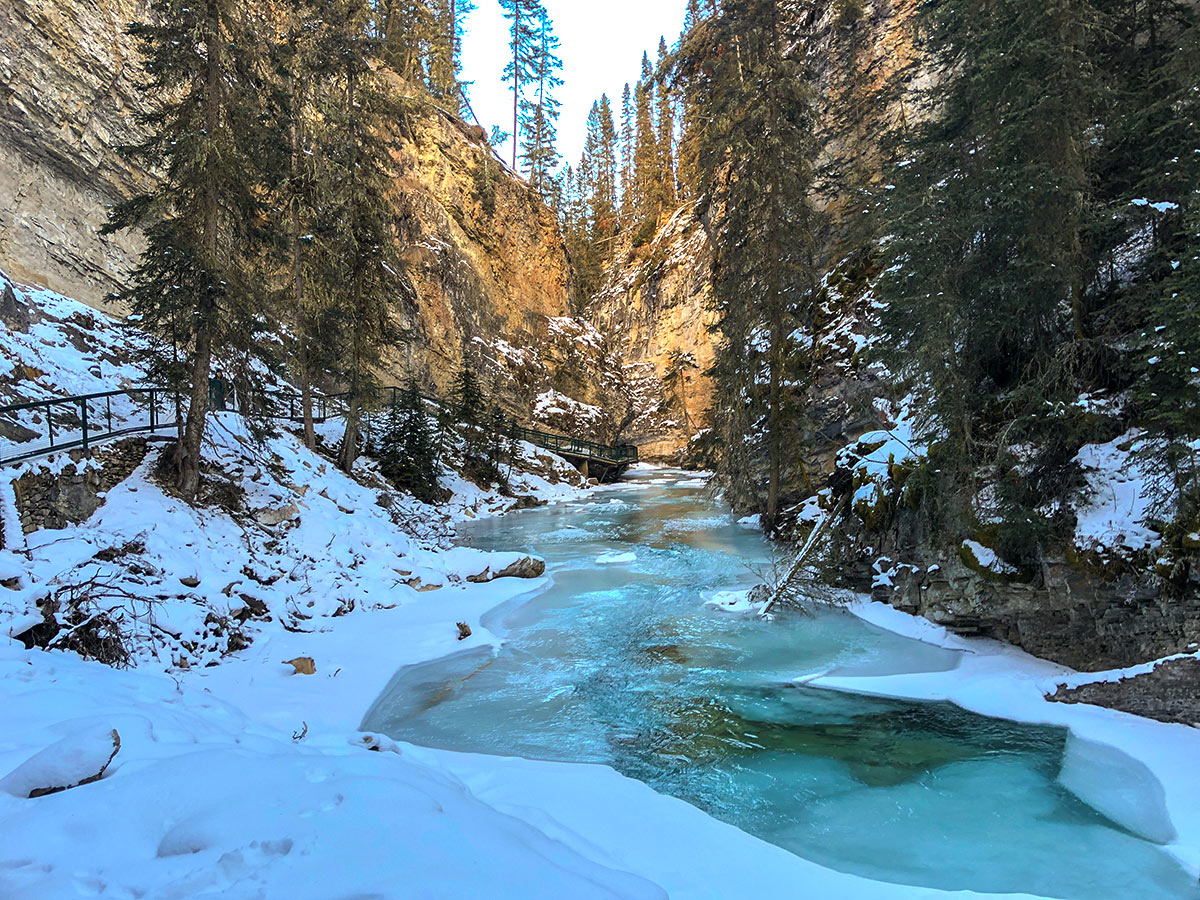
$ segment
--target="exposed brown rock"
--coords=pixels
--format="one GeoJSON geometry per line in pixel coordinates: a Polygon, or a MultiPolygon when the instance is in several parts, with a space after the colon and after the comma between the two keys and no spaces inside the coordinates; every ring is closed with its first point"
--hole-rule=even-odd
{"type": "Polygon", "coordinates": [[[1200,659],[1192,657],[1161,662],[1152,672],[1110,683],[1094,683],[1071,689],[1061,685],[1049,699],[1059,702],[1097,705],[1161,721],[1200,727],[1200,659]]]}
{"type": "Polygon", "coordinates": [[[316,671],[315,661],[310,657],[299,657],[282,662],[285,665],[292,665],[295,675],[314,675],[316,671]]]}

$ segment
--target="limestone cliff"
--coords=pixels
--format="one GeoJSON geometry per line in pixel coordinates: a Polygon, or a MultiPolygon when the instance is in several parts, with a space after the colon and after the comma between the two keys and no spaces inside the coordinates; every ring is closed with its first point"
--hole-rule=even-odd
{"type": "Polygon", "coordinates": [[[590,302],[589,317],[611,341],[623,364],[633,406],[633,418],[623,437],[639,445],[643,458],[676,461],[693,435],[709,426],[712,401],[712,383],[705,373],[713,360],[715,314],[711,307],[711,248],[702,223],[697,219],[692,204],[680,209],[647,247],[622,249],[623,261],[611,269],[602,291],[590,302]]]}
{"type": "Polygon", "coordinates": [[[120,200],[145,176],[121,158],[116,148],[139,138],[135,117],[140,101],[134,89],[136,54],[132,40],[124,34],[127,23],[145,15],[147,0],[8,0],[0,6],[0,264],[13,278],[46,286],[99,307],[119,284],[139,251],[136,237],[99,238],[97,230],[107,217],[106,206],[120,200]]]}
{"type": "Polygon", "coordinates": [[[507,407],[530,421],[605,440],[613,439],[626,402],[617,369],[595,329],[571,313],[568,293],[569,265],[556,217],[498,160],[484,141],[482,131],[436,109],[415,119],[411,136],[401,142],[396,154],[397,184],[396,201],[406,259],[421,301],[403,323],[416,339],[389,354],[389,368],[394,377],[413,375],[435,392],[446,393],[464,359],[482,373],[485,382],[507,407]],[[564,405],[547,401],[558,394],[567,398],[577,415],[553,412],[564,405]]]}
{"type": "MultiPolygon", "coordinates": [[[[611,439],[623,414],[623,384],[604,347],[588,324],[572,317],[568,294],[568,262],[556,218],[490,151],[481,131],[427,103],[419,104],[408,134],[395,151],[395,205],[399,236],[420,296],[416,307],[400,315],[413,340],[389,351],[383,379],[397,382],[413,374],[428,391],[445,392],[464,359],[470,361],[503,404],[519,417],[565,428],[587,436],[611,439]],[[565,395],[579,416],[551,412],[564,406],[546,399],[565,395]]],[[[124,28],[147,13],[147,0],[10,0],[0,5],[0,266],[18,281],[42,285],[102,308],[127,276],[140,248],[137,236],[99,237],[108,206],[145,185],[148,175],[128,165],[118,149],[139,139],[136,115],[145,100],[136,90],[138,55],[124,28]]],[[[408,90],[395,78],[396,91],[408,90]]]]}

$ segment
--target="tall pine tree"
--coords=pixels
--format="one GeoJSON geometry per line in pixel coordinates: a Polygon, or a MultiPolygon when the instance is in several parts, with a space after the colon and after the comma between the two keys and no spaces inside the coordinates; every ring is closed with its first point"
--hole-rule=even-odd
{"type": "Polygon", "coordinates": [[[698,143],[702,190],[709,195],[716,253],[714,283],[720,341],[712,373],[716,383],[715,423],[724,447],[720,467],[736,505],[761,511],[768,532],[778,527],[785,484],[800,466],[800,433],[805,397],[814,370],[813,341],[819,284],[817,250],[819,219],[811,201],[815,127],[809,76],[801,60],[792,57],[781,29],[779,0],[726,0],[718,14],[697,25],[685,39],[678,57],[679,72],[696,105],[708,112],[698,143]]]}
{"type": "Polygon", "coordinates": [[[558,166],[559,158],[556,148],[560,104],[554,93],[564,83],[558,73],[562,70],[562,62],[557,53],[559,39],[554,35],[552,21],[543,7],[539,14],[536,25],[536,41],[532,62],[534,97],[521,100],[521,124],[524,130],[521,146],[521,157],[524,163],[527,177],[534,192],[545,202],[550,202],[555,191],[553,175],[558,166]]]}
{"type": "Polygon", "coordinates": [[[261,214],[253,144],[259,131],[260,38],[249,30],[250,14],[243,0],[156,0],[150,5],[154,24],[136,23],[128,29],[139,45],[150,112],[141,118],[150,136],[131,151],[147,169],[163,173],[154,189],[115,206],[104,230],[106,234],[135,227],[144,231],[146,246],[129,288],[120,293],[152,337],[149,374],[188,397],[177,450],[177,487],[184,497],[195,500],[200,486],[200,453],[209,406],[209,383],[214,357],[249,353],[265,323],[250,254],[260,240],[253,229],[261,214]]]}
{"type": "Polygon", "coordinates": [[[391,313],[399,303],[415,304],[415,294],[398,252],[398,236],[389,195],[395,180],[387,165],[391,151],[386,135],[404,117],[384,83],[377,64],[381,41],[369,28],[372,12],[371,0],[322,0],[325,21],[332,23],[321,51],[336,63],[318,109],[322,130],[319,140],[324,150],[324,189],[328,197],[328,215],[335,229],[322,248],[323,277],[338,328],[329,332],[337,351],[334,373],[347,389],[345,429],[338,464],[350,473],[361,450],[360,428],[365,407],[373,399],[382,350],[401,338],[391,313]]]}

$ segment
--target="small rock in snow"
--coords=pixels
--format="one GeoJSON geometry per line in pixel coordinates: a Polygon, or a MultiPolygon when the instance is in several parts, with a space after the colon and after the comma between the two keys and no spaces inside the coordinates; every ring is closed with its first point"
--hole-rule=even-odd
{"type": "Polygon", "coordinates": [[[289,665],[293,666],[294,674],[301,675],[314,675],[316,671],[315,662],[312,657],[299,657],[282,662],[285,665],[289,665]]]}

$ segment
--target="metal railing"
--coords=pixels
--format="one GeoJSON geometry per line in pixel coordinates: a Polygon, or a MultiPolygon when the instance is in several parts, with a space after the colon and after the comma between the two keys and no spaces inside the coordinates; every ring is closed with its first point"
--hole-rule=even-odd
{"type": "Polygon", "coordinates": [[[565,456],[574,456],[619,465],[636,463],[639,459],[638,447],[625,444],[609,445],[558,435],[517,426],[514,430],[514,437],[565,456]]]}
{"type": "MultiPolygon", "coordinates": [[[[39,413],[44,432],[35,443],[23,442],[7,448],[0,444],[0,465],[13,464],[51,453],[78,449],[86,451],[96,444],[119,437],[178,428],[178,417],[169,410],[178,408],[179,393],[165,389],[146,387],[30,402],[0,407],[0,420],[23,413],[39,413]]],[[[505,419],[504,435],[563,455],[622,466],[638,462],[638,447],[626,444],[609,445],[518,426],[514,419],[505,419]]],[[[259,391],[240,399],[242,412],[299,422],[303,420],[303,400],[299,392],[277,391],[259,391]]],[[[391,387],[380,390],[376,402],[368,405],[363,415],[368,441],[374,420],[399,404],[404,388],[391,387]]],[[[319,423],[344,414],[347,395],[312,394],[312,418],[319,423]]],[[[422,395],[424,402],[447,411],[451,407],[441,398],[422,395]]],[[[9,421],[17,427],[28,428],[26,421],[9,421]]],[[[224,404],[214,404],[217,409],[225,408],[224,404]]]]}
{"type": "Polygon", "coordinates": [[[170,412],[176,394],[163,389],[150,387],[105,392],[17,404],[0,407],[0,419],[15,417],[22,413],[34,413],[32,424],[27,416],[10,423],[21,428],[40,425],[41,434],[27,442],[0,447],[0,465],[16,463],[51,453],[79,449],[86,451],[97,443],[124,436],[177,428],[177,417],[170,412]]]}

